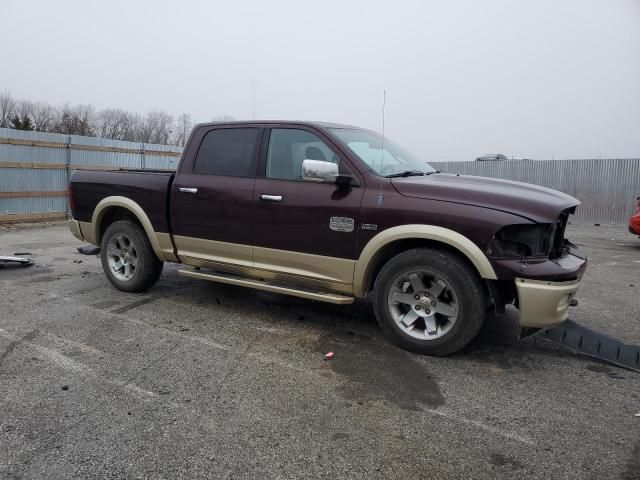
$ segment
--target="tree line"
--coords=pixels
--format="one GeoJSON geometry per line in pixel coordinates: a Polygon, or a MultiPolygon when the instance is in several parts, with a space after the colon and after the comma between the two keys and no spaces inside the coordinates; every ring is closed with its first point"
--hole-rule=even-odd
{"type": "MultiPolygon", "coordinates": [[[[91,105],[71,105],[67,104],[56,106],[47,103],[16,99],[6,90],[0,94],[0,128],[9,128],[13,129],[109,138],[117,140],[183,146],[187,139],[193,125],[192,117],[187,112],[175,117],[163,111],[153,111],[143,115],[116,108],[97,110],[91,105]]],[[[219,121],[234,120],[229,115],[222,115],[212,119],[219,121]]]]}

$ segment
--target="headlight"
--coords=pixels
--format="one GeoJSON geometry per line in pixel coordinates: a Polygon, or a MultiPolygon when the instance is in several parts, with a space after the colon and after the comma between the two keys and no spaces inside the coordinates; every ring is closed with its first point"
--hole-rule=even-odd
{"type": "Polygon", "coordinates": [[[503,228],[495,235],[490,244],[488,250],[489,255],[496,257],[548,257],[550,253],[556,228],[556,224],[520,224],[516,225],[510,225],[503,228]]]}

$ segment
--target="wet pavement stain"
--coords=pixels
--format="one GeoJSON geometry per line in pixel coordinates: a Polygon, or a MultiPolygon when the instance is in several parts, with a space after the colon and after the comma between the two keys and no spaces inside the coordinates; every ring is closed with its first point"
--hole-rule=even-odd
{"type": "Polygon", "coordinates": [[[103,309],[107,309],[111,307],[115,306],[119,304],[119,302],[111,300],[105,300],[107,301],[102,301],[94,303],[90,305],[92,308],[103,309]]]}
{"type": "Polygon", "coordinates": [[[406,410],[422,411],[424,407],[436,408],[445,404],[445,400],[435,379],[426,372],[424,365],[416,360],[414,355],[389,344],[383,338],[373,338],[357,335],[341,338],[324,334],[318,342],[317,350],[323,355],[331,351],[335,354],[332,360],[326,362],[328,367],[343,377],[345,381],[338,387],[340,395],[347,399],[360,403],[381,400],[392,403],[406,410]]]}
{"type": "Polygon", "coordinates": [[[118,314],[122,314],[127,312],[130,310],[134,309],[152,302],[158,299],[157,297],[148,297],[131,303],[120,308],[112,310],[111,313],[118,314]]]}
{"type": "Polygon", "coordinates": [[[519,469],[525,468],[523,464],[510,456],[495,452],[490,454],[490,462],[494,465],[501,467],[511,467],[519,469]]]}
{"type": "Polygon", "coordinates": [[[630,461],[628,463],[622,478],[626,480],[640,480],[640,443],[637,443],[631,455],[630,461]]]}

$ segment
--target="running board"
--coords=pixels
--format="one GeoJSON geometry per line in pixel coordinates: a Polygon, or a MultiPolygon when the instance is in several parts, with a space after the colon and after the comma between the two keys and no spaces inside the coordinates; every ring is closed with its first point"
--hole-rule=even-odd
{"type": "Polygon", "coordinates": [[[537,333],[536,336],[562,346],[573,352],[597,358],[628,369],[640,372],[640,346],[626,344],[606,335],[584,327],[571,320],[567,320],[553,328],[537,333]]]}
{"type": "Polygon", "coordinates": [[[252,288],[260,290],[288,295],[335,304],[353,304],[354,298],[347,295],[297,287],[293,287],[288,285],[269,281],[254,279],[218,272],[205,273],[200,271],[188,270],[183,269],[178,271],[179,275],[216,282],[252,288]]]}

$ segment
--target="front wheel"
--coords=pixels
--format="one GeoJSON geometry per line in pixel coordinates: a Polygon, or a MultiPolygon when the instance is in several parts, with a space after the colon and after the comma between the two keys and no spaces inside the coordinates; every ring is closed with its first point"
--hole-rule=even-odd
{"type": "Polygon", "coordinates": [[[162,273],[163,263],[156,256],[145,232],[140,226],[130,220],[119,220],[108,226],[103,236],[101,244],[101,258],[103,269],[109,281],[119,290],[130,292],[138,292],[147,290],[156,283],[162,273]]]}
{"type": "Polygon", "coordinates": [[[407,250],[392,258],[382,269],[377,277],[374,288],[374,307],[377,319],[381,327],[391,340],[403,348],[414,352],[437,356],[444,356],[462,349],[477,335],[486,315],[486,299],[484,287],[476,272],[457,256],[442,250],[427,248],[407,250]]]}

